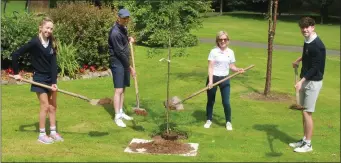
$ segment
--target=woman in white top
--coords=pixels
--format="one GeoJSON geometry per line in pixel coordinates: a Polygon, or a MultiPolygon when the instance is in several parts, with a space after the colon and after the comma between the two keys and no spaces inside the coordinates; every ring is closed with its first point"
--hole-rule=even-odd
{"type": "MultiPolygon", "coordinates": [[[[206,114],[207,120],[204,126],[205,128],[209,128],[212,123],[213,108],[215,100],[216,90],[217,92],[217,87],[212,87],[213,83],[215,83],[229,75],[229,69],[236,72],[244,72],[244,69],[235,67],[235,58],[233,50],[228,47],[229,39],[228,35],[225,31],[221,31],[217,33],[216,40],[216,47],[211,50],[208,59],[208,78],[206,84],[209,88],[207,92],[207,97],[206,114]]],[[[219,86],[222,98],[222,102],[224,109],[225,116],[226,122],[226,130],[232,130],[231,118],[230,95],[230,80],[227,80],[220,84],[219,86]]]]}

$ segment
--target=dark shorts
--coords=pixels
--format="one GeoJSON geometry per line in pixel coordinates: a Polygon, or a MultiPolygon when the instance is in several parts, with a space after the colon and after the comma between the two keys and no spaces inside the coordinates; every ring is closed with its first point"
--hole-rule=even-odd
{"type": "MultiPolygon", "coordinates": [[[[52,85],[52,81],[50,75],[37,73],[34,73],[33,77],[33,81],[43,84],[50,86],[52,85]]],[[[31,92],[46,93],[48,93],[52,90],[49,90],[49,89],[38,86],[32,84],[31,87],[31,92]]]]}
{"type": "Polygon", "coordinates": [[[113,78],[114,88],[122,88],[129,87],[130,85],[130,71],[127,69],[125,69],[121,66],[115,65],[117,64],[113,64],[110,66],[113,78]]]}

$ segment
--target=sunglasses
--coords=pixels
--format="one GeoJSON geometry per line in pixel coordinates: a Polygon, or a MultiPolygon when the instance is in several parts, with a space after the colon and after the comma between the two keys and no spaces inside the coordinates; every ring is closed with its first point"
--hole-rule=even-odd
{"type": "Polygon", "coordinates": [[[227,39],[218,39],[220,42],[225,41],[225,42],[230,40],[226,38],[227,39]]]}

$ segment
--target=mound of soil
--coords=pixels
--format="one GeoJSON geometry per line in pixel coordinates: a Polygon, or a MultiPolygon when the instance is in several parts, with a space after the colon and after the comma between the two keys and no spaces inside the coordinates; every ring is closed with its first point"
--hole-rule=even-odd
{"type": "Polygon", "coordinates": [[[112,104],[112,99],[108,98],[103,98],[98,101],[98,105],[112,104]]]}
{"type": "Polygon", "coordinates": [[[294,101],[294,97],[288,94],[273,92],[266,96],[262,93],[258,92],[252,92],[241,96],[244,98],[247,98],[255,100],[265,101],[282,102],[290,102],[294,101]]]}
{"type": "Polygon", "coordinates": [[[157,135],[153,137],[153,141],[145,143],[133,143],[129,145],[129,148],[135,152],[137,152],[137,149],[141,149],[144,148],[147,153],[169,154],[185,154],[195,149],[189,145],[178,140],[183,139],[187,139],[187,135],[179,133],[171,131],[172,132],[167,133],[165,132],[160,135],[157,135]]]}

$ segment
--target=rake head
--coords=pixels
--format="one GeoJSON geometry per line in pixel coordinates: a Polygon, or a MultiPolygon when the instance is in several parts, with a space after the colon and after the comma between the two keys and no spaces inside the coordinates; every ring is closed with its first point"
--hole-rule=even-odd
{"type": "Polygon", "coordinates": [[[303,110],[306,109],[302,106],[298,104],[293,104],[288,108],[295,110],[303,110]]]}

